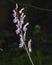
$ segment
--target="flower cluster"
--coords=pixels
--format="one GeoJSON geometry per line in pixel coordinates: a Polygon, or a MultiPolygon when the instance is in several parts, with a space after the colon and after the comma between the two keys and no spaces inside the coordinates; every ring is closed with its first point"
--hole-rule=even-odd
{"type": "MultiPolygon", "coordinates": [[[[14,9],[13,11],[13,15],[14,19],[13,22],[16,23],[16,29],[17,27],[16,34],[19,34],[20,38],[20,41],[19,48],[22,48],[23,47],[26,40],[26,37],[27,27],[29,24],[29,22],[27,22],[24,26],[24,20],[26,16],[23,11],[24,9],[23,7],[19,12],[18,14],[16,10],[18,9],[14,9]],[[19,17],[16,15],[20,14],[20,16],[19,17]]],[[[28,47],[30,53],[32,51],[31,46],[31,40],[32,42],[31,38],[28,42],[28,47]]]]}

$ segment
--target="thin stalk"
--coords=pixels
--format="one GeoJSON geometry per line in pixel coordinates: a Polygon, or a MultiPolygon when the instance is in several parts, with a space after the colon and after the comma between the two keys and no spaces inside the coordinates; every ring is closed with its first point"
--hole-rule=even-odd
{"type": "Polygon", "coordinates": [[[32,65],[34,65],[33,61],[29,52],[27,47],[25,43],[24,42],[25,49],[29,58],[30,61],[32,65]]]}

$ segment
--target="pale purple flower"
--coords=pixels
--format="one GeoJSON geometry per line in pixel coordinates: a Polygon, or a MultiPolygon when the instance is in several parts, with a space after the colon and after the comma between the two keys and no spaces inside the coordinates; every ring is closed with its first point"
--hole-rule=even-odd
{"type": "Polygon", "coordinates": [[[17,30],[19,28],[21,31],[22,27],[22,23],[20,23],[20,21],[16,24],[17,30]]]}
{"type": "Polygon", "coordinates": [[[17,23],[18,20],[16,16],[17,14],[15,10],[13,10],[13,15],[14,19],[13,22],[16,23],[17,23]]]}
{"type": "Polygon", "coordinates": [[[21,27],[20,26],[20,22],[18,18],[18,21],[16,25],[17,28],[21,27]]]}
{"type": "Polygon", "coordinates": [[[26,30],[24,33],[24,42],[26,39],[26,30]]]}
{"type": "Polygon", "coordinates": [[[19,48],[22,48],[23,47],[23,43],[20,43],[19,46],[19,48]]]}
{"type": "Polygon", "coordinates": [[[24,35],[20,34],[20,41],[19,48],[22,48],[24,44],[24,41],[23,36],[24,35]]]}
{"type": "Polygon", "coordinates": [[[13,21],[15,23],[19,22],[18,21],[17,17],[15,17],[13,21]]]}
{"type": "Polygon", "coordinates": [[[23,38],[21,36],[20,41],[19,48],[22,48],[24,44],[23,38]]]}
{"type": "Polygon", "coordinates": [[[20,29],[19,27],[16,31],[16,34],[19,34],[20,33],[20,29]]]}
{"type": "Polygon", "coordinates": [[[24,16],[24,12],[23,14],[22,12],[20,18],[24,16]]]}
{"type": "Polygon", "coordinates": [[[24,39],[23,38],[22,31],[19,35],[20,37],[20,42],[21,40],[24,44],[24,39]]]}
{"type": "Polygon", "coordinates": [[[17,15],[17,13],[14,9],[13,11],[13,15],[14,19],[13,22],[16,23],[19,21],[19,20],[16,15],[17,15]]]}
{"type": "Polygon", "coordinates": [[[32,49],[30,47],[29,50],[30,54],[32,51],[32,49]]]}
{"type": "Polygon", "coordinates": [[[28,42],[28,48],[31,48],[31,44],[32,40],[30,39],[28,42]]]}
{"type": "Polygon", "coordinates": [[[20,23],[20,29],[22,29],[22,23],[20,23]]]}
{"type": "Polygon", "coordinates": [[[30,53],[32,51],[31,47],[31,43],[32,41],[31,38],[28,42],[28,47],[30,53]]]}
{"type": "Polygon", "coordinates": [[[24,16],[20,18],[20,21],[23,25],[24,23],[24,19],[26,16],[25,14],[24,16]]]}
{"type": "Polygon", "coordinates": [[[26,16],[25,14],[23,17],[23,21],[26,16]]]}
{"type": "Polygon", "coordinates": [[[15,10],[13,10],[13,17],[17,17],[15,16],[17,15],[15,10]]]}
{"type": "Polygon", "coordinates": [[[23,7],[19,12],[21,14],[24,9],[23,7]]]}
{"type": "Polygon", "coordinates": [[[26,36],[27,26],[29,25],[28,21],[23,27],[24,35],[24,40],[26,40],[26,36]]]}
{"type": "Polygon", "coordinates": [[[25,16],[23,12],[20,16],[20,21],[23,25],[24,21],[24,19],[26,16],[26,14],[25,16]]]}
{"type": "MultiPolygon", "coordinates": [[[[26,40],[26,37],[27,27],[29,24],[29,22],[27,22],[23,27],[24,21],[24,20],[26,16],[23,12],[24,8],[23,8],[19,11],[20,15],[18,19],[17,15],[16,17],[17,13],[16,11],[18,8],[18,5],[16,3],[16,10],[14,10],[13,9],[14,14],[13,15],[14,19],[13,22],[16,23],[17,31],[16,29],[16,34],[19,34],[20,38],[20,41],[19,48],[22,48],[23,47],[26,40]]],[[[31,46],[31,40],[32,42],[31,38],[28,42],[28,49],[30,53],[32,51],[31,46]]]]}
{"type": "Polygon", "coordinates": [[[27,27],[29,24],[29,22],[28,22],[24,25],[23,30],[24,32],[27,31],[27,27]]]}

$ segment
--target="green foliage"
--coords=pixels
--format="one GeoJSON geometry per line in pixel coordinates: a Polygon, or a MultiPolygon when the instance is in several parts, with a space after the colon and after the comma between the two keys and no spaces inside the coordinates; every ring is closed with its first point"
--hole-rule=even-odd
{"type": "Polygon", "coordinates": [[[3,51],[2,47],[1,49],[0,47],[0,51],[3,51]]]}
{"type": "MultiPolygon", "coordinates": [[[[9,65],[10,64],[10,65],[31,65],[31,64],[25,51],[23,48],[21,49],[18,48],[18,44],[19,42],[15,41],[18,40],[18,38],[17,39],[14,33],[10,32],[10,31],[4,30],[0,32],[0,65],[9,65]],[[3,47],[3,44],[4,44],[4,46],[6,46],[8,44],[8,47],[7,48],[6,47],[3,47]],[[13,39],[13,38],[15,38],[13,39]]],[[[46,44],[47,41],[49,43],[51,41],[52,42],[52,34],[46,35],[46,33],[41,32],[41,30],[40,30],[40,26],[39,29],[36,27],[33,32],[33,37],[32,37],[32,52],[31,55],[34,62],[35,63],[35,65],[52,65],[52,58],[51,58],[52,57],[51,54],[49,54],[49,51],[51,53],[51,50],[48,50],[48,53],[47,50],[46,51],[44,47],[42,48],[43,44],[46,44]],[[45,53],[46,55],[44,55],[45,53]],[[36,29],[37,28],[37,30],[36,29]],[[38,32],[38,31],[40,31],[38,32]],[[49,42],[48,41],[49,41],[49,42]]],[[[29,35],[29,39],[31,36],[29,35]]],[[[27,32],[28,34],[30,34],[27,32]]],[[[48,47],[47,48],[48,49],[48,47]]],[[[27,36],[28,37],[28,36],[27,36]]]]}

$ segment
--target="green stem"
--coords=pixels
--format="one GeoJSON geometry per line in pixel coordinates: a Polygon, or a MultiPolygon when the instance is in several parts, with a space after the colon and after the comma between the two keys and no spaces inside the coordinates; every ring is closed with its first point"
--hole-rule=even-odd
{"type": "MultiPolygon", "coordinates": [[[[25,49],[27,53],[27,54],[32,65],[34,65],[33,61],[29,52],[27,47],[25,43],[25,40],[24,43],[25,49]]],[[[21,33],[22,35],[22,31],[21,29],[21,33]]]]}
{"type": "Polygon", "coordinates": [[[27,47],[25,43],[24,42],[25,49],[29,58],[30,61],[32,65],[34,65],[33,61],[31,57],[27,47]]]}

